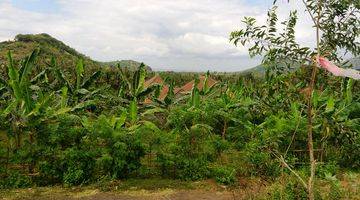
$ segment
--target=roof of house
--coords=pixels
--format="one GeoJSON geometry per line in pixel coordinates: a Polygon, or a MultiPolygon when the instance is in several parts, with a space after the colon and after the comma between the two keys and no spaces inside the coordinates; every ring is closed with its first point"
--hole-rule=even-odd
{"type": "MultiPolygon", "coordinates": [[[[146,88],[152,85],[157,84],[162,85],[162,88],[160,92],[159,98],[160,100],[164,100],[169,90],[169,88],[166,84],[165,86],[163,79],[158,75],[155,75],[155,76],[145,81],[144,86],[146,88]]],[[[151,103],[152,101],[148,98],[146,98],[144,102],[145,103],[151,103]]]]}
{"type": "MultiPolygon", "coordinates": [[[[155,76],[145,81],[144,86],[147,87],[152,86],[150,85],[158,84],[162,85],[162,89],[160,92],[159,98],[160,100],[164,100],[169,90],[169,86],[165,85],[163,80],[159,75],[155,75],[155,76]]],[[[193,80],[180,87],[178,87],[174,88],[174,93],[177,94],[183,94],[191,92],[192,89],[195,82],[195,80],[193,80]]],[[[205,79],[206,77],[202,75],[202,76],[199,77],[199,83],[197,84],[197,88],[200,90],[202,90],[204,86],[205,79]]],[[[210,77],[208,77],[208,87],[210,88],[214,86],[214,85],[218,82],[210,77]]],[[[147,98],[146,98],[144,102],[144,103],[148,104],[152,102],[151,99],[147,98]]]]}
{"type": "Polygon", "coordinates": [[[160,85],[164,84],[164,82],[162,78],[158,75],[155,75],[155,76],[145,81],[144,85],[145,87],[146,88],[154,84],[160,84],[160,85]]]}
{"type": "MultiPolygon", "coordinates": [[[[175,88],[174,91],[175,94],[182,93],[187,93],[191,91],[195,82],[195,80],[193,80],[187,83],[183,86],[179,88],[175,88]]],[[[205,79],[206,77],[202,75],[202,76],[199,77],[199,83],[197,84],[197,88],[200,90],[202,90],[204,86],[205,79]]],[[[214,85],[218,82],[210,77],[208,77],[208,87],[210,88],[214,86],[214,85]]]]}

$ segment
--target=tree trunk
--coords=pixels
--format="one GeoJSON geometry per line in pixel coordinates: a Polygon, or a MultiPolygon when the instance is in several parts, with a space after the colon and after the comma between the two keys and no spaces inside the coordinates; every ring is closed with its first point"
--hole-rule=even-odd
{"type": "Polygon", "coordinates": [[[320,25],[321,11],[321,7],[322,1],[318,0],[318,5],[317,16],[315,17],[311,12],[308,7],[307,3],[303,0],[304,4],[307,8],[307,10],[313,21],[316,28],[316,45],[317,57],[315,62],[313,63],[312,68],[312,73],[310,83],[310,87],[309,85],[310,91],[308,97],[307,105],[308,107],[307,113],[308,117],[308,148],[309,152],[310,170],[310,176],[308,181],[307,188],[308,196],[309,200],[314,200],[314,184],[316,165],[316,161],[314,156],[313,137],[313,114],[312,101],[313,93],[315,86],[317,70],[318,65],[318,61],[317,61],[320,56],[320,25]]]}
{"type": "Polygon", "coordinates": [[[29,134],[30,150],[31,159],[29,167],[29,173],[33,173],[35,171],[33,170],[35,165],[33,151],[33,146],[34,140],[33,133],[32,130],[29,134]]]}

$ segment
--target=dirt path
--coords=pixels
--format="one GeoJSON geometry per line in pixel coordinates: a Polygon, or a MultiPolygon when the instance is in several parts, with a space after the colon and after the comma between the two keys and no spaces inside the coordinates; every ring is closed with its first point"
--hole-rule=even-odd
{"type": "Polygon", "coordinates": [[[179,190],[165,189],[163,190],[154,191],[140,190],[133,191],[111,192],[101,192],[98,190],[86,190],[78,192],[56,192],[52,191],[51,193],[46,191],[33,191],[14,193],[10,196],[1,198],[8,200],[12,199],[37,200],[99,200],[195,200],[233,200],[234,198],[233,193],[229,191],[221,191],[191,190],[179,190]]]}
{"type": "Polygon", "coordinates": [[[261,191],[265,189],[265,186],[260,179],[253,179],[239,180],[238,185],[235,187],[230,188],[225,186],[221,186],[211,179],[202,181],[188,182],[176,180],[160,179],[128,179],[130,180],[122,181],[108,182],[101,184],[96,184],[87,186],[65,187],[60,186],[46,187],[39,187],[24,189],[0,190],[0,200],[17,200],[21,199],[26,200],[84,200],[228,200],[253,199],[253,195],[261,193],[261,191]]]}

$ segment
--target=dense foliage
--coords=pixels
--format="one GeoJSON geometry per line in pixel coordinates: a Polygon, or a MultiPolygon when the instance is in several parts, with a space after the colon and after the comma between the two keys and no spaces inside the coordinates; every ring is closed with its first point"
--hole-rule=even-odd
{"type": "MultiPolygon", "coordinates": [[[[258,176],[268,179],[273,179],[285,172],[275,157],[280,153],[284,154],[287,161],[299,170],[306,167],[306,127],[304,77],[308,75],[308,70],[304,68],[266,80],[256,79],[246,76],[239,76],[236,83],[228,84],[223,82],[205,91],[194,87],[190,94],[180,97],[183,101],[177,101],[165,107],[156,101],[151,104],[143,104],[142,94],[156,98],[156,89],[147,90],[143,85],[146,72],[143,67],[128,76],[119,89],[128,91],[122,94],[110,87],[93,83],[104,78],[102,73],[89,74],[80,60],[76,67],[76,76],[68,77],[53,63],[48,64],[49,70],[42,72],[35,71],[37,51],[34,51],[27,59],[17,62],[12,60],[10,52],[6,77],[1,78],[0,90],[1,94],[1,187],[20,187],[55,184],[76,185],[102,180],[132,177],[144,177],[159,176],[189,180],[195,180],[214,177],[219,183],[233,184],[238,176],[258,176]]],[[[320,90],[315,91],[314,105],[317,115],[314,130],[316,157],[321,161],[318,176],[324,176],[329,173],[334,174],[340,169],[348,168],[354,170],[359,169],[360,123],[359,83],[353,80],[323,76],[320,90]]],[[[126,76],[125,71],[117,77],[126,76]]]]}

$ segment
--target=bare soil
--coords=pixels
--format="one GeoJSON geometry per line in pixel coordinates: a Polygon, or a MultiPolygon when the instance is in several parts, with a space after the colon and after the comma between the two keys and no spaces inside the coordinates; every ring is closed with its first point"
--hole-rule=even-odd
{"type": "Polygon", "coordinates": [[[54,191],[50,192],[42,191],[29,191],[25,194],[26,193],[11,194],[13,195],[6,197],[1,198],[4,199],[13,199],[36,200],[49,200],[47,199],[56,200],[121,200],[191,200],[195,199],[198,200],[234,200],[234,193],[230,191],[217,191],[195,190],[177,190],[167,189],[155,191],[138,190],[134,191],[108,192],[102,192],[96,189],[92,190],[87,190],[76,192],[60,192],[54,191]]]}

